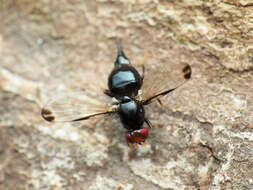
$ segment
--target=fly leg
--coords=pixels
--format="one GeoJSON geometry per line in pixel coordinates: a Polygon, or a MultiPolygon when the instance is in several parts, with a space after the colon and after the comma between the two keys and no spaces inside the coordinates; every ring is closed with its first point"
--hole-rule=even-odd
{"type": "Polygon", "coordinates": [[[145,118],[144,120],[151,130],[152,127],[162,127],[163,125],[163,123],[159,122],[151,124],[151,122],[147,119],[145,118]]]}
{"type": "Polygon", "coordinates": [[[150,129],[153,127],[150,121],[146,118],[144,118],[144,120],[150,129]]]}
{"type": "Polygon", "coordinates": [[[105,91],[104,89],[104,94],[110,97],[114,97],[114,96],[111,92],[110,90],[106,89],[105,91]]]}
{"type": "Polygon", "coordinates": [[[163,104],[162,101],[158,98],[157,100],[161,107],[162,106],[163,108],[163,104]]]}
{"type": "Polygon", "coordinates": [[[140,64],[136,65],[137,67],[140,66],[142,67],[142,77],[141,75],[142,81],[144,80],[145,72],[145,66],[144,65],[147,60],[148,56],[150,55],[150,51],[148,50],[146,50],[140,64]]]}

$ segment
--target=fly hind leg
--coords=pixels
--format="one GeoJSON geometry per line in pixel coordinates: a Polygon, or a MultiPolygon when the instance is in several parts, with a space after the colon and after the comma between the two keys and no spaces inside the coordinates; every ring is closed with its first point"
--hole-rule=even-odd
{"type": "Polygon", "coordinates": [[[142,67],[142,76],[141,74],[142,82],[144,80],[145,72],[145,65],[144,65],[147,60],[148,56],[149,58],[150,52],[149,50],[146,50],[140,64],[136,65],[137,67],[140,66],[142,67]]]}
{"type": "Polygon", "coordinates": [[[106,95],[113,98],[114,96],[111,92],[111,91],[107,89],[103,91],[105,95],[106,95]]]}

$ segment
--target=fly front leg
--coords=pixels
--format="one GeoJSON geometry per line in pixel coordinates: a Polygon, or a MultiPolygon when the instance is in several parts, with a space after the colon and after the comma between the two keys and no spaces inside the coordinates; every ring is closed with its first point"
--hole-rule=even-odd
{"type": "Polygon", "coordinates": [[[150,129],[153,127],[150,121],[146,118],[144,118],[145,123],[147,124],[150,129]]]}
{"type": "Polygon", "coordinates": [[[160,127],[164,126],[164,124],[160,122],[157,122],[152,124],[149,120],[145,118],[144,120],[149,127],[150,129],[154,127],[160,127]]]}

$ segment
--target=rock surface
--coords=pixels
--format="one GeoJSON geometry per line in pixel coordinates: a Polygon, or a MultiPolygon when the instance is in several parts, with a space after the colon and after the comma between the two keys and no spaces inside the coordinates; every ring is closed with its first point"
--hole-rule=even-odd
{"type": "Polygon", "coordinates": [[[163,190],[194,190],[253,189],[253,84],[253,4],[251,0],[217,1],[185,0],[181,1],[135,0],[57,1],[39,0],[9,0],[0,2],[0,15],[1,19],[0,32],[0,165],[0,189],[9,190],[37,189],[50,190],[55,189],[82,190],[163,190]],[[147,106],[146,112],[152,123],[162,123],[162,127],[154,127],[151,131],[145,147],[140,147],[132,157],[125,142],[124,130],[117,118],[96,118],[76,126],[68,123],[48,124],[40,117],[40,107],[61,90],[71,91],[78,88],[88,90],[101,89],[95,92],[99,95],[106,86],[107,77],[111,70],[116,56],[115,37],[121,37],[126,54],[134,65],[140,63],[147,49],[151,53],[145,64],[173,64],[173,62],[185,62],[191,65],[193,72],[191,80],[171,94],[162,99],[163,107],[156,103],[147,106]]]}

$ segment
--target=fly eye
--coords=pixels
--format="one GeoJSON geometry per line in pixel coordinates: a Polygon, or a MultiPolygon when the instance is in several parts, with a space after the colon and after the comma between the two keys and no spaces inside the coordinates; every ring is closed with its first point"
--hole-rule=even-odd
{"type": "Polygon", "coordinates": [[[144,128],[140,129],[140,134],[143,138],[147,138],[148,136],[148,129],[147,128],[144,128]]]}
{"type": "Polygon", "coordinates": [[[134,143],[133,140],[132,136],[130,136],[132,135],[128,133],[127,135],[126,133],[126,138],[127,142],[132,143],[134,143]]]}
{"type": "Polygon", "coordinates": [[[145,141],[148,136],[148,129],[146,128],[141,128],[143,129],[133,131],[133,132],[126,134],[126,139],[128,143],[133,143],[131,144],[136,143],[140,144],[144,142],[145,142],[145,141]]]}

